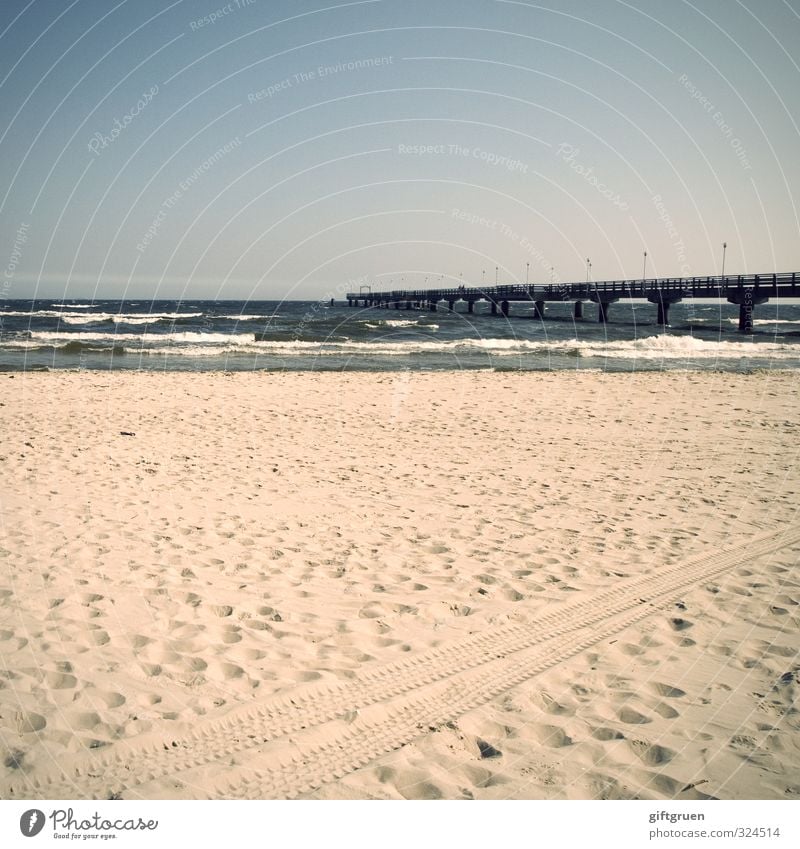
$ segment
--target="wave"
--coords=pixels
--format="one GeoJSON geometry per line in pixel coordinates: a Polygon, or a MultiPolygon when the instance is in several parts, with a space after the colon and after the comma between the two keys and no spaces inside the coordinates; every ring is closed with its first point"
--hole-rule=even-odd
{"type": "Polygon", "coordinates": [[[98,352],[107,352],[109,351],[115,355],[124,355],[126,352],[124,346],[116,345],[108,347],[99,346],[92,346],[91,344],[79,341],[71,341],[62,346],[59,346],[55,349],[61,352],[70,354],[95,351],[98,352]]]}
{"type": "Polygon", "coordinates": [[[65,344],[95,345],[107,348],[124,343],[129,348],[145,354],[167,354],[193,356],[216,356],[239,353],[252,355],[260,352],[276,355],[295,355],[309,354],[327,356],[360,354],[382,356],[397,356],[432,353],[464,353],[471,350],[485,352],[500,356],[527,353],[550,353],[556,348],[576,354],[576,342],[548,343],[502,339],[472,339],[445,341],[418,340],[393,342],[362,342],[351,340],[336,341],[280,340],[255,340],[253,334],[247,333],[240,334],[202,333],[193,332],[143,335],[126,333],[111,334],[92,332],[64,333],[39,331],[30,333],[28,338],[4,340],[0,347],[34,349],[44,346],[58,346],[61,350],[65,344]]]}
{"type": "MultiPolygon", "coordinates": [[[[67,324],[76,325],[114,322],[116,324],[142,325],[175,320],[160,314],[125,314],[103,313],[89,313],[72,316],[64,314],[60,315],[60,320],[67,324]]],[[[182,317],[187,317],[185,313],[182,317]]]]}
{"type": "Polygon", "coordinates": [[[18,311],[10,310],[0,310],[0,316],[5,317],[9,316],[14,317],[60,317],[65,314],[59,310],[18,311]]]}
{"type": "Polygon", "coordinates": [[[33,318],[46,317],[60,318],[71,323],[86,323],[109,320],[122,321],[126,319],[148,319],[156,320],[196,318],[204,316],[204,312],[178,313],[173,312],[169,313],[84,313],[73,315],[62,310],[47,309],[49,310],[24,311],[0,310],[0,316],[25,317],[33,318]]]}
{"type": "Polygon", "coordinates": [[[73,332],[43,331],[32,331],[29,337],[34,340],[54,342],[78,340],[83,341],[102,341],[113,342],[117,341],[134,342],[158,342],[166,340],[170,342],[180,342],[231,343],[232,341],[245,342],[253,340],[253,333],[208,333],[192,331],[180,332],[172,332],[164,334],[131,333],[119,332],[108,333],[87,331],[73,332]]]}
{"type": "MultiPolygon", "coordinates": [[[[753,319],[753,326],[795,325],[800,325],[800,320],[796,319],[784,319],[776,317],[769,319],[753,319]]],[[[727,321],[731,324],[738,325],[738,318],[728,318],[727,321]]]]}
{"type": "Polygon", "coordinates": [[[144,325],[158,323],[165,320],[158,316],[154,317],[150,316],[142,317],[136,317],[114,316],[112,320],[116,324],[140,325],[144,325]]]}
{"type": "Polygon", "coordinates": [[[32,352],[40,351],[51,353],[58,353],[71,355],[80,354],[85,352],[111,354],[118,356],[124,355],[128,352],[123,345],[111,345],[93,344],[89,342],[74,340],[61,345],[50,344],[52,345],[33,342],[24,345],[3,343],[3,348],[10,347],[23,348],[27,351],[32,352]]]}
{"type": "Polygon", "coordinates": [[[147,356],[169,355],[178,357],[275,356],[289,357],[332,356],[396,357],[432,354],[459,356],[481,353],[493,358],[552,356],[587,359],[599,359],[696,361],[765,359],[769,360],[800,359],[800,345],[746,341],[721,341],[665,334],[624,341],[597,340],[593,341],[501,338],[479,338],[444,341],[428,339],[372,342],[330,338],[325,340],[277,339],[257,340],[252,333],[214,333],[188,332],[164,334],[108,333],[86,331],[69,333],[39,331],[29,333],[27,338],[7,339],[0,343],[0,348],[33,350],[46,348],[68,353],[86,350],[114,350],[121,348],[147,356]]]}
{"type": "Polygon", "coordinates": [[[62,314],[59,316],[60,322],[73,325],[80,325],[94,323],[108,322],[112,320],[112,314],[87,314],[74,315],[62,314]]]}
{"type": "Polygon", "coordinates": [[[675,336],[663,334],[634,340],[614,342],[608,341],[592,342],[577,344],[580,357],[595,357],[626,359],[728,359],[755,358],[800,359],[800,347],[777,343],[756,343],[745,341],[738,342],[706,340],[690,336],[675,336]]]}
{"type": "Polygon", "coordinates": [[[250,321],[255,320],[275,319],[277,315],[270,313],[266,314],[241,315],[235,316],[223,315],[209,316],[214,320],[250,321]]]}

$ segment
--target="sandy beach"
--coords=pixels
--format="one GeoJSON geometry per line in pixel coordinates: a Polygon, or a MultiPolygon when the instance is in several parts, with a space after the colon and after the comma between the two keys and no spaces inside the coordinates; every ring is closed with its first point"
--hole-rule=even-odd
{"type": "Polygon", "coordinates": [[[0,798],[233,798],[800,799],[800,575],[797,373],[497,373],[485,372],[219,373],[62,372],[1,375],[0,508],[0,798]]]}

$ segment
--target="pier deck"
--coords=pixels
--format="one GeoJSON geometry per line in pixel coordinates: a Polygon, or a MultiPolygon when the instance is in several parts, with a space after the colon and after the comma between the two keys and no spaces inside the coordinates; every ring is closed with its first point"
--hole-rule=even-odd
{"type": "Polygon", "coordinates": [[[545,305],[549,302],[573,302],[574,318],[583,318],[583,302],[597,303],[597,321],[607,322],[611,304],[623,299],[644,299],[657,306],[657,322],[662,325],[668,324],[669,307],[685,298],[725,300],[739,306],[739,331],[752,334],[755,307],[773,298],[800,298],[800,272],[786,272],[748,275],[639,279],[592,282],[523,285],[519,284],[478,287],[433,288],[429,289],[350,293],[346,295],[349,306],[371,306],[400,309],[437,309],[440,302],[445,301],[450,311],[455,311],[457,303],[466,302],[468,313],[473,313],[475,302],[486,301],[491,305],[491,313],[509,316],[511,302],[532,302],[535,306],[535,317],[545,318],[545,305]]]}

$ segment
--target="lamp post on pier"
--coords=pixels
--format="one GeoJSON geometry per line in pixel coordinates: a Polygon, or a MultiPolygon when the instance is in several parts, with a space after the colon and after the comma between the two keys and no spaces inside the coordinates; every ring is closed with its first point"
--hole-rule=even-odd
{"type": "Polygon", "coordinates": [[[526,276],[525,278],[526,286],[529,285],[529,270],[530,262],[526,262],[526,276]]]}
{"type": "Polygon", "coordinates": [[[722,258],[722,262],[721,277],[724,278],[725,274],[725,260],[726,256],[727,242],[725,241],[722,246],[723,248],[722,258]]]}
{"type": "Polygon", "coordinates": [[[644,250],[643,255],[643,273],[642,277],[643,283],[646,278],[646,268],[647,252],[648,251],[644,250]]]}
{"type": "Polygon", "coordinates": [[[589,257],[586,260],[586,282],[588,286],[590,279],[591,265],[591,261],[589,257]]]}

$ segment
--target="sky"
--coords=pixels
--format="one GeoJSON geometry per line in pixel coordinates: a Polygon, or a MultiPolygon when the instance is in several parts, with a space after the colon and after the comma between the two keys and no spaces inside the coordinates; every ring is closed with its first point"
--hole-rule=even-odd
{"type": "Polygon", "coordinates": [[[0,21],[0,298],[120,298],[329,299],[366,285],[385,290],[448,283],[545,282],[707,275],[726,274],[800,270],[800,0],[550,0],[365,0],[343,3],[253,0],[2,0],[0,21]]]}

